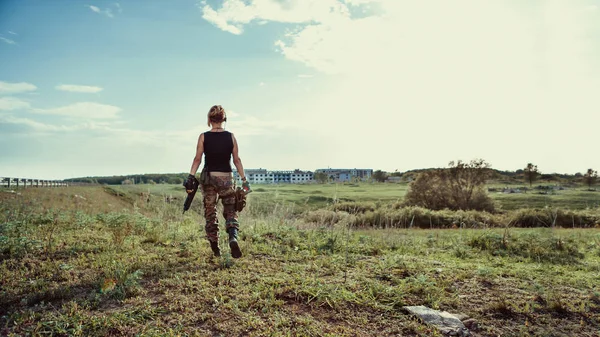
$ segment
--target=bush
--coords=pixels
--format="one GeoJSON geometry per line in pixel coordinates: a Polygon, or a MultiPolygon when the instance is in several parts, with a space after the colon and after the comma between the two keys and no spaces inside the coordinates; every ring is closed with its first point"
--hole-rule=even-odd
{"type": "Polygon", "coordinates": [[[589,211],[578,211],[555,209],[519,209],[512,213],[510,223],[519,227],[550,227],[554,226],[561,227],[594,227],[594,225],[600,221],[600,215],[589,211]]]}
{"type": "Polygon", "coordinates": [[[337,223],[342,219],[348,216],[348,213],[342,212],[338,212],[327,210],[317,210],[315,211],[311,211],[304,215],[304,219],[306,222],[313,223],[320,225],[326,225],[331,226],[337,223]]]}
{"type": "Polygon", "coordinates": [[[503,217],[486,212],[474,211],[462,211],[442,210],[436,211],[421,207],[405,207],[399,209],[389,208],[372,211],[368,211],[362,214],[357,214],[354,218],[349,221],[351,226],[358,227],[399,228],[415,227],[422,228],[477,228],[493,226],[498,226],[502,223],[503,217]]]}
{"type": "Polygon", "coordinates": [[[339,211],[346,212],[352,214],[360,214],[375,210],[375,205],[371,203],[349,202],[344,202],[340,203],[337,203],[332,206],[332,211],[339,211]]]}
{"type": "Polygon", "coordinates": [[[484,187],[485,182],[490,173],[489,164],[482,160],[474,160],[467,164],[459,161],[457,163],[451,162],[449,169],[443,169],[427,171],[420,173],[417,178],[410,186],[405,198],[405,205],[423,207],[434,210],[450,209],[453,210],[477,210],[489,212],[494,212],[496,208],[494,203],[487,193],[484,187]]]}

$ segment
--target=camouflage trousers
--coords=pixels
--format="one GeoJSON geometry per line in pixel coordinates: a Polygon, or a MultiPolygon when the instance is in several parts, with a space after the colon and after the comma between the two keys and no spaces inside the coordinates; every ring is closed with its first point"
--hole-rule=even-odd
{"type": "Polygon", "coordinates": [[[206,221],[205,230],[208,240],[214,242],[218,241],[219,235],[219,230],[217,212],[217,205],[219,198],[222,202],[223,208],[223,215],[226,221],[226,230],[233,228],[239,229],[239,225],[237,217],[237,213],[235,207],[235,188],[232,176],[210,176],[210,183],[201,186],[203,196],[204,212],[206,221]]]}

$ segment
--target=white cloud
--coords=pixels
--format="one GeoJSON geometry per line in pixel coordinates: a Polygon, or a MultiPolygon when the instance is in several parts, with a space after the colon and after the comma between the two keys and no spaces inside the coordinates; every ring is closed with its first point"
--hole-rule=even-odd
{"type": "Polygon", "coordinates": [[[228,24],[226,19],[222,17],[214,10],[209,6],[207,5],[202,8],[203,15],[202,17],[206,20],[222,30],[236,35],[241,35],[242,31],[239,27],[234,25],[228,24]]]}
{"type": "Polygon", "coordinates": [[[263,87],[261,86],[265,86],[265,83],[264,82],[260,82],[259,85],[259,86],[263,87]]]}
{"type": "Polygon", "coordinates": [[[122,8],[119,3],[116,3],[114,4],[116,8],[118,13],[121,14],[123,12],[122,8]]]}
{"type": "Polygon", "coordinates": [[[243,25],[256,20],[260,26],[270,21],[293,23],[316,22],[323,22],[330,21],[349,16],[348,8],[342,3],[337,0],[314,0],[292,1],[260,0],[250,0],[248,3],[241,0],[225,0],[220,8],[216,10],[201,1],[200,6],[202,10],[204,19],[212,23],[219,28],[230,33],[238,35],[243,32],[243,25]]]}
{"type": "Polygon", "coordinates": [[[113,119],[118,117],[117,115],[121,110],[121,108],[115,106],[90,102],[79,102],[71,105],[50,109],[33,109],[31,112],[42,114],[63,116],[88,119],[113,119]]]}
{"type": "Polygon", "coordinates": [[[76,85],[59,85],[55,87],[58,90],[71,92],[86,93],[97,93],[103,90],[103,88],[94,86],[76,85]]]}
{"type": "Polygon", "coordinates": [[[345,3],[351,5],[351,6],[355,6],[366,5],[367,4],[379,2],[379,0],[344,0],[345,3]]]}
{"type": "Polygon", "coordinates": [[[228,117],[233,117],[235,118],[240,116],[240,114],[234,111],[228,110],[226,110],[226,113],[228,117]]]}
{"type": "Polygon", "coordinates": [[[8,31],[9,34],[14,35],[18,35],[18,34],[12,31],[8,31]]]}
{"type": "Polygon", "coordinates": [[[24,125],[36,131],[41,132],[53,132],[72,131],[81,129],[81,126],[75,126],[55,125],[42,123],[28,118],[24,118],[16,117],[12,115],[0,115],[0,124],[5,124],[24,125]]]}
{"type": "Polygon", "coordinates": [[[29,102],[19,99],[19,98],[7,96],[8,97],[0,97],[0,110],[11,110],[26,109],[30,107],[30,106],[29,102]]]}
{"type": "Polygon", "coordinates": [[[310,78],[314,77],[313,75],[305,74],[300,74],[296,77],[301,78],[310,78]]]}
{"type": "Polygon", "coordinates": [[[341,141],[339,151],[332,157],[351,158],[358,150],[366,154],[363,160],[384,167],[389,159],[379,151],[372,151],[370,143],[388,144],[419,139],[419,147],[402,147],[406,161],[419,161],[411,168],[428,165],[443,165],[451,159],[481,157],[491,160],[501,158],[508,165],[538,157],[548,166],[566,167],[551,163],[556,153],[566,153],[582,144],[593,143],[594,127],[581,121],[598,121],[600,82],[600,45],[595,37],[600,36],[600,14],[592,0],[555,0],[535,2],[462,0],[448,1],[377,0],[373,1],[349,0],[338,2],[348,6],[373,4],[376,10],[366,15],[345,15],[346,10],[302,14],[300,2],[288,2],[295,14],[273,11],[274,1],[225,1],[222,7],[215,11],[225,24],[234,25],[241,31],[255,20],[299,23],[275,43],[283,57],[329,75],[326,90],[313,94],[300,113],[291,114],[299,128],[310,129],[315,134],[328,134],[331,126],[344,131],[344,139],[351,139],[353,134],[363,134],[365,127],[369,126],[369,141],[348,147],[341,141]],[[506,148],[522,148],[522,138],[501,136],[515,129],[514,125],[542,125],[527,135],[545,144],[535,156],[516,149],[510,159],[503,155],[506,148]],[[547,130],[557,130],[559,137],[549,136],[547,130]],[[500,137],[490,137],[495,131],[500,137]]]}
{"type": "Polygon", "coordinates": [[[0,36],[0,40],[8,44],[15,44],[17,43],[13,40],[0,36]]]}
{"type": "Polygon", "coordinates": [[[34,91],[38,88],[34,85],[26,82],[12,83],[0,81],[0,94],[14,94],[26,92],[30,91],[34,91]]]}
{"type": "Polygon", "coordinates": [[[112,18],[115,16],[110,8],[107,8],[103,10],[96,6],[90,5],[87,6],[87,7],[94,12],[99,14],[104,15],[110,18],[112,18]]]}

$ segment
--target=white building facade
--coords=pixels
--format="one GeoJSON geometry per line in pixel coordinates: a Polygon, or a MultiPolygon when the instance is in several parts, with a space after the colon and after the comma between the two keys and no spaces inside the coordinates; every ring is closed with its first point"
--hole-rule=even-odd
{"type": "MultiPolygon", "coordinates": [[[[252,184],[299,184],[314,183],[314,174],[310,171],[303,171],[298,169],[291,171],[270,171],[260,168],[262,169],[248,169],[244,170],[248,181],[252,184]]],[[[239,181],[240,178],[238,172],[234,169],[234,178],[239,181]]]]}

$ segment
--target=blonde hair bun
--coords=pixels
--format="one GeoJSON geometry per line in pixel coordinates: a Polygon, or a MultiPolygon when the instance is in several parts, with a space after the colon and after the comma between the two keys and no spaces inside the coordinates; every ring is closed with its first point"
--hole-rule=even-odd
{"type": "Polygon", "coordinates": [[[225,122],[227,121],[225,109],[220,105],[213,105],[209,111],[208,116],[208,126],[211,126],[211,123],[220,123],[225,122]]]}

